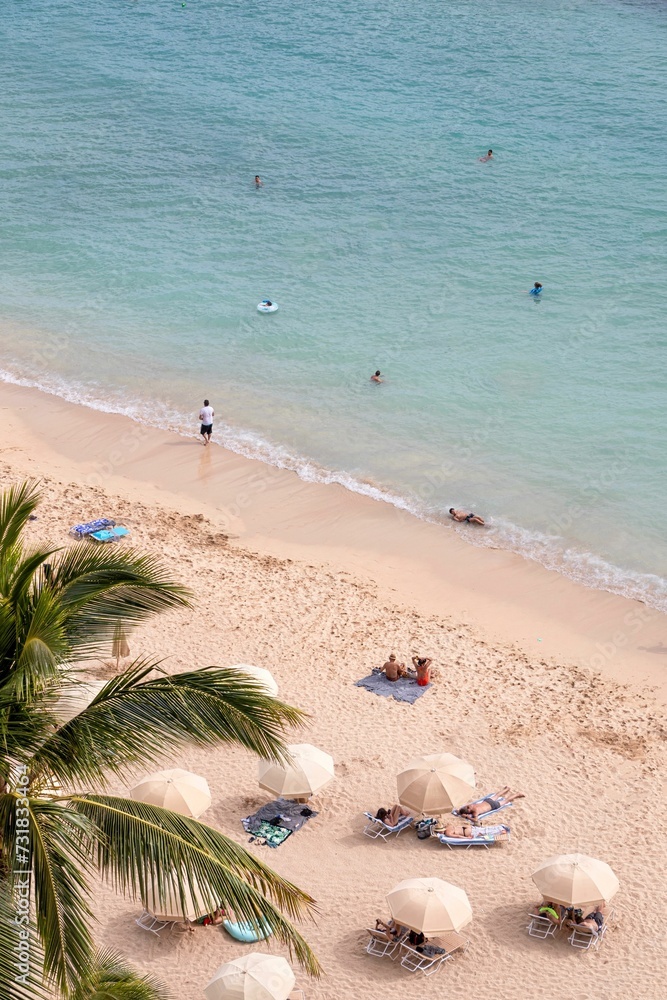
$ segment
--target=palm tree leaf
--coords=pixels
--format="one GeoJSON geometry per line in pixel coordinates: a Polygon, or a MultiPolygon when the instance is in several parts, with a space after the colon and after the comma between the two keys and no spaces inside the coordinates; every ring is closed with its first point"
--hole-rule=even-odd
{"type": "Polygon", "coordinates": [[[93,965],[87,975],[83,976],[69,997],[69,1000],[170,1000],[171,994],[158,980],[150,976],[140,976],[126,964],[122,958],[107,950],[96,954],[93,965]]]}
{"type": "Polygon", "coordinates": [[[129,629],[164,611],[189,606],[189,591],[172,582],[158,560],[151,556],[139,555],[128,549],[91,548],[69,547],[54,560],[49,582],[67,616],[67,634],[72,650],[80,657],[96,655],[112,641],[120,621],[125,629],[129,629]]]}
{"type": "Polygon", "coordinates": [[[31,766],[34,774],[47,770],[64,784],[84,783],[89,786],[104,787],[106,774],[122,775],[130,765],[156,763],[186,745],[205,747],[231,743],[238,744],[267,759],[285,760],[286,752],[283,738],[286,727],[302,725],[305,714],[267,695],[257,680],[239,671],[210,666],[199,670],[145,680],[147,674],[158,667],[156,662],[138,661],[108,682],[88,707],[48,737],[35,753],[31,766]]]}
{"type": "Polygon", "coordinates": [[[44,968],[46,977],[55,982],[62,992],[75,985],[81,970],[89,966],[93,950],[90,928],[92,913],[86,901],[87,889],[86,874],[92,869],[90,858],[84,848],[84,838],[94,836],[91,822],[78,811],[74,811],[59,803],[30,798],[30,846],[34,886],[34,897],[37,929],[44,947],[44,968]]]}
{"type": "Polygon", "coordinates": [[[30,920],[29,915],[18,910],[9,881],[1,881],[0,886],[0,995],[8,1000],[45,1000],[53,994],[42,983],[41,974],[43,956],[34,925],[30,920]],[[26,950],[29,960],[25,961],[26,950]]]}
{"type": "Polygon", "coordinates": [[[171,898],[186,906],[185,891],[189,890],[195,900],[201,900],[201,913],[211,912],[220,905],[234,912],[236,919],[250,923],[259,931],[264,923],[296,956],[299,962],[313,975],[319,974],[319,964],[305,941],[288,920],[314,915],[315,904],[311,897],[278,875],[234,841],[202,823],[161,808],[115,796],[75,795],[68,798],[69,805],[92,821],[91,829],[100,833],[89,838],[89,849],[102,873],[120,891],[134,898],[138,895],[144,902],[155,900],[164,904],[171,898]]]}
{"type": "Polygon", "coordinates": [[[4,491],[0,496],[0,548],[8,550],[15,546],[19,540],[22,532],[30,517],[40,502],[41,496],[37,482],[33,480],[27,480],[21,484],[15,485],[4,491]]]}

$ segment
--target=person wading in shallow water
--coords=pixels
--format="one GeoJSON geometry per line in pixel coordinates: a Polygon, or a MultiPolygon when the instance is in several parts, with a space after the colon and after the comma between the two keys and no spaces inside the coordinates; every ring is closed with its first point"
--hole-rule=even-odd
{"type": "Polygon", "coordinates": [[[210,443],[213,426],[214,409],[210,404],[208,399],[204,399],[204,404],[199,414],[199,419],[201,423],[200,431],[205,446],[210,443]]]}

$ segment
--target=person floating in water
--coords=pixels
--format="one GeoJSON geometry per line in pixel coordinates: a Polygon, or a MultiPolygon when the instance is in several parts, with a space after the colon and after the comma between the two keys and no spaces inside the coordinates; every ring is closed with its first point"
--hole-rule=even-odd
{"type": "Polygon", "coordinates": [[[458,510],[450,507],[449,512],[451,516],[455,521],[484,526],[485,522],[482,517],[473,513],[467,513],[463,510],[458,510]]]}
{"type": "Polygon", "coordinates": [[[481,162],[488,162],[492,160],[493,158],[493,153],[492,149],[489,149],[487,153],[479,158],[480,163],[481,162]]]}
{"type": "Polygon", "coordinates": [[[385,380],[381,377],[381,372],[380,370],[376,370],[375,374],[371,376],[370,380],[377,383],[381,383],[385,380]]]}
{"type": "Polygon", "coordinates": [[[263,183],[259,175],[255,175],[254,181],[256,189],[263,187],[263,183]]]}
{"type": "Polygon", "coordinates": [[[542,292],[543,288],[542,284],[538,282],[535,282],[533,288],[529,290],[529,294],[535,297],[539,297],[542,292]]]}

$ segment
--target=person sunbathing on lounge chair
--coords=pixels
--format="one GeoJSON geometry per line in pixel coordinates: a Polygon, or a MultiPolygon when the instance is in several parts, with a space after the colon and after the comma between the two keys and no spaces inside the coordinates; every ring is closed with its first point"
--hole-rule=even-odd
{"type": "Polygon", "coordinates": [[[575,909],[573,913],[573,919],[567,919],[564,925],[579,930],[588,930],[596,934],[600,932],[604,924],[604,916],[599,906],[584,918],[582,909],[575,909]]]}
{"type": "Polygon", "coordinates": [[[458,810],[460,816],[475,821],[481,816],[487,813],[497,810],[502,806],[526,796],[522,793],[513,793],[509,786],[505,786],[499,793],[485,797],[480,803],[471,803],[458,810]]]}
{"type": "Polygon", "coordinates": [[[402,808],[399,803],[387,809],[382,807],[378,809],[375,818],[380,821],[391,827],[395,827],[399,823],[402,818],[411,816],[411,813],[402,808]]]}
{"type": "Polygon", "coordinates": [[[408,929],[397,923],[392,918],[387,922],[384,921],[378,918],[376,922],[375,930],[380,933],[386,935],[388,939],[395,939],[402,936],[406,931],[408,929]]]}
{"type": "Polygon", "coordinates": [[[540,917],[548,919],[552,924],[560,924],[568,911],[565,907],[552,901],[544,900],[534,906],[531,912],[532,916],[540,917]]]}

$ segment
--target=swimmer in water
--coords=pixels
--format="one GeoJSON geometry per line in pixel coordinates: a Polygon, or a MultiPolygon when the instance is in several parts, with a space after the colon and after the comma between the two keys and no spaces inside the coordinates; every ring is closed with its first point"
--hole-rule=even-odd
{"type": "Polygon", "coordinates": [[[269,307],[273,305],[272,301],[270,300],[263,300],[262,305],[265,306],[269,307]]]}
{"type": "Polygon", "coordinates": [[[493,153],[492,149],[489,149],[486,155],[483,156],[479,158],[480,163],[481,162],[487,162],[493,159],[493,153]]]}
{"type": "Polygon", "coordinates": [[[535,297],[537,297],[542,293],[543,287],[541,283],[535,281],[533,288],[529,290],[529,294],[535,297]]]}
{"type": "Polygon", "coordinates": [[[371,376],[370,380],[377,383],[381,383],[385,380],[382,379],[380,370],[377,370],[374,375],[371,376]]]}
{"type": "Polygon", "coordinates": [[[485,522],[483,518],[473,513],[467,513],[463,510],[458,510],[454,508],[450,508],[449,511],[451,518],[458,522],[463,522],[484,526],[485,522]]]}
{"type": "Polygon", "coordinates": [[[259,175],[255,175],[254,181],[256,189],[262,188],[263,184],[259,175]]]}

